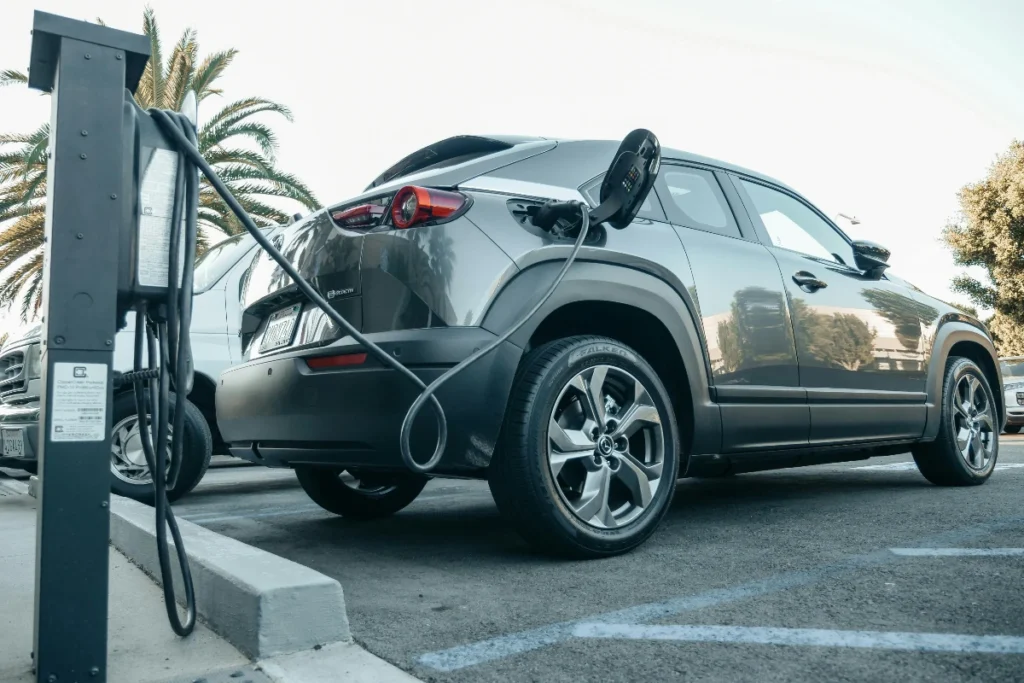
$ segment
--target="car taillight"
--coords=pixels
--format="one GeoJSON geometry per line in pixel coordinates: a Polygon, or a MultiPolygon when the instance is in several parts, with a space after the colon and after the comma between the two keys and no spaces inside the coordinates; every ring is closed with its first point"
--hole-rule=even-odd
{"type": "Polygon", "coordinates": [[[357,227],[375,225],[379,224],[380,218],[384,212],[384,207],[376,204],[364,204],[333,213],[332,216],[336,223],[343,227],[357,227]]]}
{"type": "Polygon", "coordinates": [[[406,229],[425,222],[447,219],[463,209],[468,201],[467,197],[459,193],[455,192],[411,186],[406,186],[397,193],[392,203],[391,216],[394,227],[400,229],[406,229]]]}
{"type": "Polygon", "coordinates": [[[327,356],[310,358],[306,359],[307,365],[314,370],[363,364],[367,357],[367,353],[356,353],[333,356],[327,356]]]}

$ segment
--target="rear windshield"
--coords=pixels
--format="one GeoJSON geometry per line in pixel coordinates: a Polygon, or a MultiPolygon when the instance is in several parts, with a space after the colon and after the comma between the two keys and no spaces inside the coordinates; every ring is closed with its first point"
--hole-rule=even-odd
{"type": "Polygon", "coordinates": [[[196,261],[194,276],[194,293],[200,293],[211,287],[225,275],[238,261],[245,254],[256,244],[253,237],[246,232],[223,240],[211,247],[201,256],[196,261]]]}
{"type": "Polygon", "coordinates": [[[1012,361],[1005,361],[1001,363],[1002,374],[1004,378],[1020,378],[1024,377],[1024,360],[1016,360],[1012,361]]]}

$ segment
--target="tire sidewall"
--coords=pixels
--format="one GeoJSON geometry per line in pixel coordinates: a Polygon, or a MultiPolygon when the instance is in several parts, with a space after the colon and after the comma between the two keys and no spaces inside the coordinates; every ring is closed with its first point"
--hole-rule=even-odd
{"type": "MultiPolygon", "coordinates": [[[[994,413],[996,404],[994,395],[984,374],[974,362],[962,357],[950,367],[943,398],[943,426],[957,467],[962,471],[963,475],[978,481],[985,481],[994,470],[999,454],[999,428],[994,428],[992,434],[995,444],[993,455],[987,467],[983,470],[976,470],[968,465],[964,460],[957,447],[957,433],[955,427],[955,409],[953,404],[958,383],[966,375],[974,376],[979,382],[994,413]]],[[[994,424],[998,419],[998,415],[993,415],[994,424]]]]}
{"type": "MultiPolygon", "coordinates": [[[[201,476],[208,456],[203,450],[206,443],[200,430],[205,426],[193,424],[199,411],[186,410],[184,425],[185,439],[182,452],[183,460],[176,485],[174,489],[168,489],[168,498],[173,501],[191,489],[197,476],[201,476]]],[[[110,466],[111,491],[116,494],[149,504],[153,503],[155,495],[153,483],[131,484],[120,479],[113,473],[113,461],[110,466]]],[[[111,423],[112,427],[128,417],[138,416],[133,392],[124,392],[114,397],[111,423]]],[[[170,401],[172,419],[177,407],[173,394],[170,401]]]]}
{"type": "Polygon", "coordinates": [[[613,552],[623,545],[632,546],[652,533],[669,508],[679,471],[679,438],[675,418],[667,392],[654,371],[639,355],[619,343],[609,340],[594,340],[571,346],[562,352],[546,375],[540,380],[528,424],[526,449],[534,475],[533,480],[558,513],[553,516],[567,536],[574,539],[586,538],[586,546],[606,545],[608,552],[613,552]],[[548,421],[562,389],[579,372],[599,364],[615,366],[630,373],[645,386],[662,418],[665,460],[662,475],[663,480],[649,506],[639,517],[628,524],[614,529],[600,529],[586,524],[567,506],[551,473],[548,461],[548,421]]]}

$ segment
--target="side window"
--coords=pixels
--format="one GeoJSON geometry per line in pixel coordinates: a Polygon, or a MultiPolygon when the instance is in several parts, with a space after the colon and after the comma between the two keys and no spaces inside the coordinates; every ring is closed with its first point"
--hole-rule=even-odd
{"type": "MultiPolygon", "coordinates": [[[[734,237],[740,237],[740,231],[728,206],[721,188],[713,173],[700,169],[667,165],[663,165],[661,174],[668,196],[664,199],[671,222],[687,227],[734,237]]],[[[660,190],[663,197],[667,193],[660,190]]]]}
{"type": "Polygon", "coordinates": [[[852,250],[844,238],[829,224],[803,203],[789,195],[756,183],[740,180],[774,246],[798,252],[825,260],[836,261],[845,265],[852,265],[852,250]]]}
{"type": "MultiPolygon", "coordinates": [[[[659,202],[654,192],[651,192],[645,200],[637,214],[637,217],[651,220],[663,222],[667,220],[659,202]]],[[[596,207],[600,202],[600,192],[604,174],[589,182],[580,188],[580,191],[591,205],[592,207],[596,207]]]]}

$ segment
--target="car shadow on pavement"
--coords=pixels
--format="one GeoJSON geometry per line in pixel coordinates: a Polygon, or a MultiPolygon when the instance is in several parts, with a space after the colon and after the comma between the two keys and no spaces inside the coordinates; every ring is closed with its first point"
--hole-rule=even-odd
{"type": "MultiPolygon", "coordinates": [[[[500,516],[485,490],[448,497],[444,500],[420,501],[392,517],[371,521],[357,521],[336,517],[276,519],[274,523],[280,533],[271,538],[263,537],[260,544],[274,553],[275,538],[281,540],[281,550],[293,547],[297,537],[302,539],[304,562],[315,568],[320,560],[324,571],[336,566],[336,548],[346,548],[347,552],[416,564],[443,551],[443,556],[497,565],[573,562],[534,551],[500,516]]],[[[673,504],[665,520],[700,526],[721,519],[723,515],[754,515],[767,508],[792,507],[793,514],[800,515],[809,508],[838,504],[846,497],[861,504],[874,493],[883,498],[899,491],[918,491],[934,487],[921,478],[889,473],[855,473],[847,472],[815,473],[814,477],[779,472],[750,474],[715,480],[683,480],[678,485],[673,504]]]]}

